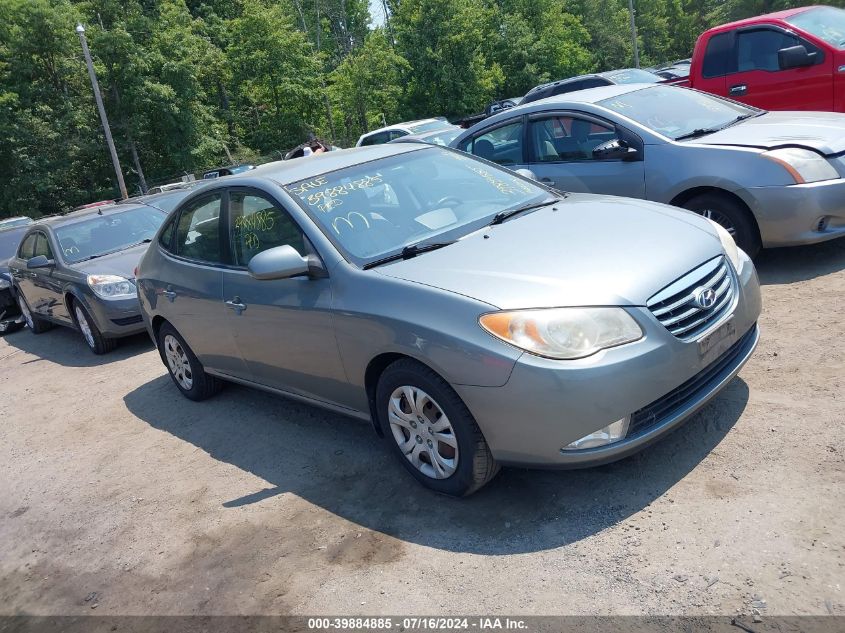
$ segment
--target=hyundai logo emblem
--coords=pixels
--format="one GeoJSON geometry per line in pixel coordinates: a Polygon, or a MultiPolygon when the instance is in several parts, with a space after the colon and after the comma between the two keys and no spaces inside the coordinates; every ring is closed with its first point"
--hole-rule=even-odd
{"type": "Polygon", "coordinates": [[[693,300],[696,305],[702,309],[709,309],[716,303],[716,293],[714,289],[710,288],[704,288],[700,287],[695,290],[693,294],[693,300]]]}

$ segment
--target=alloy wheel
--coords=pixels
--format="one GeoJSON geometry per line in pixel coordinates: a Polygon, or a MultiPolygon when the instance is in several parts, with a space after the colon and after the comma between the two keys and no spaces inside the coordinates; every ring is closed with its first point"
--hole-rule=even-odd
{"type": "Polygon", "coordinates": [[[173,335],[167,334],[164,339],[165,356],[170,370],[179,385],[186,391],[190,391],[193,386],[193,375],[191,370],[190,361],[184,349],[178,340],[173,335]]]}
{"type": "Polygon", "coordinates": [[[34,325],[33,318],[26,302],[21,295],[18,301],[19,301],[19,305],[22,312],[28,328],[33,331],[34,325]]]}
{"type": "Polygon", "coordinates": [[[92,349],[96,349],[96,345],[91,327],[87,320],[84,312],[80,306],[76,305],[74,310],[78,325],[87,343],[92,349]]]}
{"type": "Polygon", "coordinates": [[[715,222],[723,227],[730,235],[736,239],[736,235],[737,231],[736,227],[729,217],[717,210],[713,209],[704,209],[699,212],[702,216],[715,222]]]}
{"type": "Polygon", "coordinates": [[[448,417],[436,401],[421,389],[408,385],[398,387],[393,391],[388,402],[388,419],[393,436],[403,454],[417,470],[428,477],[435,479],[444,479],[450,477],[457,469],[459,456],[457,438],[448,417]]]}

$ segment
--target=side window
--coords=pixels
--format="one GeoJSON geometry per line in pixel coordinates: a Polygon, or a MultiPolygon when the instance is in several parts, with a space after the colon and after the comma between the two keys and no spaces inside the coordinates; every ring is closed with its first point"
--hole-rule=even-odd
{"type": "Polygon", "coordinates": [[[373,134],[365,138],[362,143],[362,146],[376,145],[385,143],[389,140],[388,132],[380,132],[382,133],[373,134]]]}
{"type": "Polygon", "coordinates": [[[34,256],[44,256],[48,259],[53,259],[53,256],[47,236],[41,232],[36,233],[37,239],[35,245],[34,256]]]}
{"type": "Polygon", "coordinates": [[[159,243],[167,252],[172,252],[173,244],[173,237],[175,230],[176,222],[175,218],[171,218],[167,223],[160,235],[159,239],[159,243]]]}
{"type": "MultiPolygon", "coordinates": [[[[795,36],[771,29],[761,29],[750,31],[743,31],[738,33],[737,44],[737,72],[743,72],[757,70],[770,71],[776,71],[780,70],[778,59],[778,51],[783,48],[799,45],[801,41],[795,36]]],[[[808,48],[808,52],[813,52],[815,48],[808,48]]]]}
{"type": "Polygon", "coordinates": [[[558,162],[593,160],[592,152],[595,147],[617,137],[615,130],[611,127],[583,119],[565,115],[560,115],[537,120],[531,122],[530,135],[533,151],[533,157],[536,162],[558,162]]]}
{"type": "Polygon", "coordinates": [[[303,234],[288,214],[266,198],[252,194],[232,192],[230,198],[231,243],[236,265],[247,266],[252,257],[265,250],[284,245],[290,245],[302,255],[306,254],[303,234]]]}
{"type": "Polygon", "coordinates": [[[702,68],[702,74],[704,78],[712,78],[721,77],[735,71],[735,61],[732,57],[733,38],[734,32],[727,32],[717,34],[711,37],[708,42],[705,51],[702,68]]]}
{"type": "Polygon", "coordinates": [[[36,239],[37,233],[32,233],[24,239],[19,248],[18,257],[23,260],[27,260],[33,257],[34,255],[36,239]]]}
{"type": "Polygon", "coordinates": [[[389,140],[391,141],[398,138],[408,135],[408,133],[404,131],[400,130],[394,130],[389,133],[389,140]]]}
{"type": "Polygon", "coordinates": [[[522,134],[523,126],[521,117],[516,122],[501,126],[473,138],[468,144],[468,152],[501,165],[510,165],[523,163],[523,153],[522,134]]]}
{"type": "Polygon", "coordinates": [[[222,259],[220,244],[220,222],[221,200],[220,193],[211,197],[199,200],[184,208],[180,213],[176,229],[175,244],[175,251],[177,255],[187,258],[210,263],[220,263],[222,259]]]}

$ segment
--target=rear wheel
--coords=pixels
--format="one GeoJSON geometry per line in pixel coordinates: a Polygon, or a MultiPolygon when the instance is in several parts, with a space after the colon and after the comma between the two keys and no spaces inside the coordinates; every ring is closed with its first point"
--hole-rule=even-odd
{"type": "Polygon", "coordinates": [[[221,380],[206,373],[196,356],[184,340],[168,322],[161,326],[158,335],[158,346],[162,359],[165,364],[174,383],[183,395],[192,400],[198,401],[206,399],[220,391],[223,385],[221,380]]]}
{"type": "Polygon", "coordinates": [[[102,334],[88,311],[77,301],[73,301],[72,305],[74,317],[77,326],[90,350],[95,354],[100,355],[108,353],[114,350],[118,342],[114,339],[106,337],[102,334]]]}
{"type": "Polygon", "coordinates": [[[438,492],[453,496],[466,496],[481,488],[495,476],[499,469],[479,428],[466,406],[450,385],[431,369],[411,359],[402,359],[389,366],[380,377],[376,392],[378,418],[384,435],[405,468],[423,485],[438,492]]]}
{"type": "Polygon", "coordinates": [[[33,315],[23,295],[18,292],[18,301],[21,312],[23,314],[26,325],[35,334],[40,334],[49,330],[53,326],[48,322],[43,320],[33,315]]]}
{"type": "Polygon", "coordinates": [[[745,206],[726,195],[715,193],[705,193],[696,196],[684,203],[683,207],[710,219],[725,228],[732,236],[740,248],[750,257],[755,257],[761,249],[761,240],[756,224],[745,206]]]}

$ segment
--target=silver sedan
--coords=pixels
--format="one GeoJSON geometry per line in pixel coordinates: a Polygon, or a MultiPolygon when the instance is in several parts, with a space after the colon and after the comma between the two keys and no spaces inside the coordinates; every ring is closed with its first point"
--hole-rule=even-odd
{"type": "Polygon", "coordinates": [[[845,235],[845,114],[802,112],[769,112],[689,89],[669,86],[636,84],[593,88],[550,98],[505,111],[474,126],[451,143],[455,147],[513,169],[529,168],[541,182],[565,191],[611,194],[645,199],[687,208],[719,223],[733,235],[740,247],[753,257],[762,248],[814,243],[845,235]]]}
{"type": "Polygon", "coordinates": [[[760,295],[754,266],[723,228],[694,214],[639,200],[581,194],[562,196],[517,174],[451,149],[412,143],[338,151],[311,158],[264,165],[246,174],[218,180],[194,193],[174,211],[141,260],[136,279],[144,321],[178,390],[197,401],[215,394],[223,380],[251,385],[371,421],[416,480],[440,492],[463,496],[481,487],[504,465],[571,467],[597,464],[625,457],[677,427],[723,388],[740,369],[757,345],[760,295]]]}

